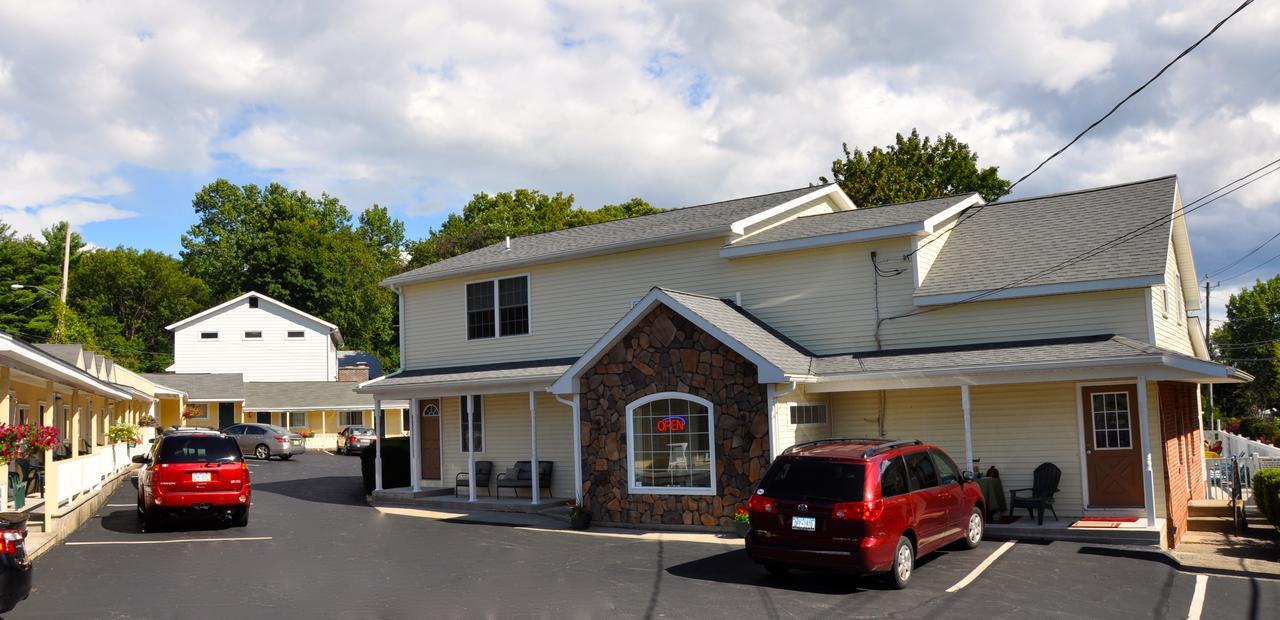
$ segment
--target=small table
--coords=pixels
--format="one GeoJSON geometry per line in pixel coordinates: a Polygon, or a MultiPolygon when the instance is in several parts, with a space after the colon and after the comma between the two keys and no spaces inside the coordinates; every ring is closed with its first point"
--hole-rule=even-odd
{"type": "Polygon", "coordinates": [[[986,477],[976,478],[976,482],[982,492],[987,510],[986,518],[989,521],[992,515],[1008,513],[1007,501],[1004,492],[1002,483],[999,478],[986,477]]]}

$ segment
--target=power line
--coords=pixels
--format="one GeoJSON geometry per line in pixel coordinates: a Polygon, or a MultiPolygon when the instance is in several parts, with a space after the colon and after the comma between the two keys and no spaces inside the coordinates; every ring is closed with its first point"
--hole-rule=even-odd
{"type": "Polygon", "coordinates": [[[1280,258],[1280,253],[1250,268],[1231,276],[1222,279],[1229,281],[1250,273],[1266,265],[1279,258],[1280,258]]]}
{"type": "Polygon", "coordinates": [[[1280,231],[1265,241],[1248,252],[1225,266],[1213,271],[1205,273],[1204,278],[1210,278],[1214,275],[1222,272],[1238,264],[1264,247],[1277,238],[1280,238],[1280,231]]]}

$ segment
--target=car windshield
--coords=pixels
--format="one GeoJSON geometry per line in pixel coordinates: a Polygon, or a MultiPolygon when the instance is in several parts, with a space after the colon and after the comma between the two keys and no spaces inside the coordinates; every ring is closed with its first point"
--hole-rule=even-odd
{"type": "Polygon", "coordinates": [[[806,459],[781,459],[771,467],[759,487],[767,497],[784,500],[841,502],[862,501],[864,497],[866,465],[861,463],[844,463],[806,459]]]}
{"type": "Polygon", "coordinates": [[[234,439],[217,435],[180,434],[168,436],[162,441],[157,462],[166,463],[234,462],[242,460],[240,451],[234,439]]]}

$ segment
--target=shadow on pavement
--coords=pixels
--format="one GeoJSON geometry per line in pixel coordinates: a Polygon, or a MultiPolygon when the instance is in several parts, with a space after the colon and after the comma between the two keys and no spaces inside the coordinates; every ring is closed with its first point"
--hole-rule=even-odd
{"type": "MultiPolygon", "coordinates": [[[[792,591],[834,595],[846,595],[868,590],[887,590],[892,589],[885,579],[874,575],[861,577],[837,572],[817,572],[794,570],[788,576],[778,577],[768,575],[761,566],[750,560],[744,550],[734,550],[666,568],[667,573],[677,577],[743,585],[748,585],[792,591]]],[[[945,554],[935,553],[919,559],[917,570],[945,554]]]]}
{"type": "Polygon", "coordinates": [[[1078,549],[1077,553],[1081,554],[1112,558],[1122,558],[1148,561],[1166,565],[1176,569],[1180,567],[1176,559],[1161,551],[1134,549],[1084,546],[1078,549]]]}
{"type": "Polygon", "coordinates": [[[143,534],[161,531],[169,532],[178,531],[188,532],[193,531],[208,531],[229,529],[230,525],[226,519],[218,515],[180,516],[171,516],[162,520],[155,529],[144,530],[142,523],[135,509],[113,511],[103,515],[100,520],[103,528],[110,531],[127,534],[143,534]]]}
{"type": "Polygon", "coordinates": [[[357,506],[367,506],[360,476],[327,476],[321,477],[253,484],[252,489],[254,493],[265,492],[313,502],[357,506]]]}

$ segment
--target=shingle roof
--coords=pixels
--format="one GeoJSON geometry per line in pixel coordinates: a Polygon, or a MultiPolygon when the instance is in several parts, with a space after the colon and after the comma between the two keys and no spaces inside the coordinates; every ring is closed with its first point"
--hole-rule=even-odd
{"type": "Polygon", "coordinates": [[[871,352],[819,357],[814,360],[814,372],[819,375],[929,370],[1087,360],[1096,360],[1168,353],[1151,345],[1124,337],[1107,334],[1093,336],[952,346],[923,349],[871,352]]]}
{"type": "Polygon", "coordinates": [[[706,321],[722,330],[725,334],[749,348],[789,375],[809,375],[812,355],[801,347],[730,301],[713,297],[659,288],[677,302],[706,321]]]}
{"type": "Polygon", "coordinates": [[[244,409],[254,411],[275,411],[287,409],[328,410],[357,409],[371,409],[373,405],[373,397],[368,394],[360,394],[353,391],[359,383],[353,382],[319,381],[296,381],[294,382],[248,382],[244,384],[245,398],[244,409]]]}
{"type": "Polygon", "coordinates": [[[820,236],[870,230],[921,222],[968,198],[974,194],[965,194],[912,202],[800,217],[734,242],[732,246],[737,247],[820,236]]]}
{"type": "Polygon", "coordinates": [[[408,370],[390,375],[374,384],[378,387],[442,385],[446,384],[527,379],[552,378],[564,373],[577,358],[550,359],[462,366],[442,367],[427,369],[408,370]]]}
{"type": "MultiPolygon", "coordinates": [[[[1173,212],[1177,177],[1170,176],[1133,183],[1025,199],[991,203],[969,212],[942,246],[916,296],[930,296],[991,290],[1030,276],[1173,212]]],[[[1166,222],[1116,247],[1072,265],[1022,283],[1018,287],[1164,275],[1171,224],[1166,222]]]]}
{"type": "Polygon", "coordinates": [[[415,281],[559,258],[565,255],[603,251],[614,246],[630,246],[667,239],[711,235],[721,231],[728,233],[728,226],[738,220],[816,191],[820,187],[806,187],[769,194],[670,210],[655,214],[595,224],[546,233],[512,238],[510,250],[502,242],[458,256],[449,258],[387,279],[385,283],[415,281]]]}
{"type": "Polygon", "coordinates": [[[227,401],[245,400],[245,391],[242,373],[148,373],[141,375],[153,383],[185,392],[190,400],[227,401]]]}

